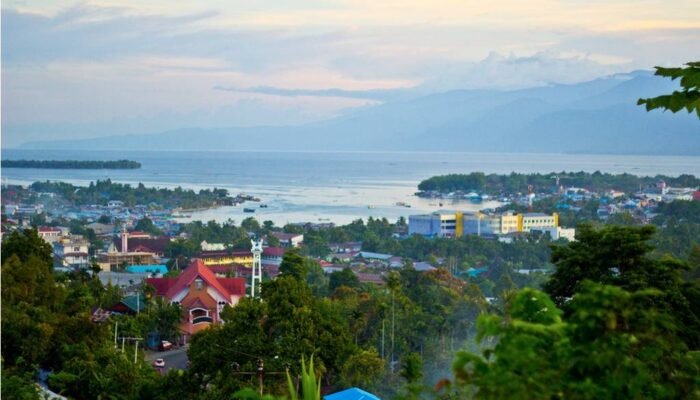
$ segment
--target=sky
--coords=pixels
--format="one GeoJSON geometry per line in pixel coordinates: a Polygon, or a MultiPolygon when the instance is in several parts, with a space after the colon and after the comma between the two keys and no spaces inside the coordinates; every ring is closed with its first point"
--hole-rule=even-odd
{"type": "Polygon", "coordinates": [[[606,0],[453,1],[397,0],[319,1],[311,0],[115,1],[5,0],[2,4],[2,147],[7,148],[38,140],[96,137],[119,134],[153,133],[180,128],[302,124],[325,119],[394,99],[459,89],[512,89],[559,83],[574,83],[659,65],[674,66],[700,58],[700,1],[606,0]]]}

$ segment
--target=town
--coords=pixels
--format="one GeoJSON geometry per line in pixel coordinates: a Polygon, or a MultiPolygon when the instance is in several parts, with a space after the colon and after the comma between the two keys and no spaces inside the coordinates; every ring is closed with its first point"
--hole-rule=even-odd
{"type": "MultiPolygon", "coordinates": [[[[383,219],[359,220],[347,226],[310,222],[293,223],[280,227],[248,217],[239,224],[192,221],[180,224],[174,217],[184,212],[171,196],[168,204],[135,204],[133,192],[147,193],[153,189],[100,183],[102,196],[96,203],[65,194],[82,191],[51,182],[27,186],[7,185],[2,188],[2,239],[17,240],[14,234],[33,234],[50,246],[54,274],[74,275],[77,271],[94,275],[109,294],[108,299],[92,306],[89,319],[96,324],[113,324],[114,347],[124,353],[132,345],[135,359],[142,359],[161,374],[189,368],[188,351],[199,336],[227,320],[228,307],[237,308],[245,298],[260,298],[267,284],[283,274],[295,273],[293,265],[305,265],[304,277],[315,296],[347,296],[346,290],[370,293],[389,289],[398,275],[419,282],[429,279],[442,286],[479,291],[485,307],[504,307],[504,295],[514,288],[540,286],[555,270],[549,261],[552,244],[563,245],[577,240],[577,227],[590,223],[603,224],[625,222],[642,226],[649,224],[661,226],[658,235],[659,249],[666,252],[664,243],[681,241],[663,239],[674,233],[669,213],[694,213],[700,203],[699,187],[672,187],[661,180],[630,193],[609,189],[601,190],[561,185],[537,190],[529,184],[529,194],[499,192],[504,201],[500,207],[473,212],[459,210],[460,203],[483,201],[464,191],[418,193],[441,201],[442,208],[428,214],[412,214],[393,223],[383,219]],[[157,314],[157,322],[144,322],[136,328],[133,321],[150,317],[157,314]],[[114,199],[105,188],[116,188],[114,199]],[[458,210],[448,210],[447,203],[458,210]]],[[[232,197],[220,190],[200,192],[204,197],[214,195],[216,202],[190,195],[187,202],[212,207],[259,199],[243,195],[232,197]]],[[[696,238],[690,237],[676,256],[684,257],[700,248],[696,238]]],[[[378,357],[392,365],[393,356],[380,343],[378,357]]],[[[416,283],[415,290],[425,290],[424,283],[416,283]]],[[[439,354],[422,354],[428,360],[439,354]]],[[[63,387],[52,378],[54,388],[63,387]]],[[[691,221],[694,230],[700,225],[691,221]]]]}

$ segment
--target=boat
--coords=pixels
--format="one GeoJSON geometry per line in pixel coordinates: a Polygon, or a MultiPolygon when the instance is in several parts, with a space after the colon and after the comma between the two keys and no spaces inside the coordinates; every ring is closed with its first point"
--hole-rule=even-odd
{"type": "Polygon", "coordinates": [[[254,213],[256,210],[253,208],[245,208],[242,210],[246,213],[254,213]]]}
{"type": "Polygon", "coordinates": [[[258,207],[263,208],[268,208],[268,205],[266,204],[260,204],[260,206],[258,207]]]}

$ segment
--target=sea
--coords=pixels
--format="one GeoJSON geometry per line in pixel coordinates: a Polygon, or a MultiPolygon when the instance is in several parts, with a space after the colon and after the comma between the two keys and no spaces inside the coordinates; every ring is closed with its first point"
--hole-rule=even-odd
{"type": "Polygon", "coordinates": [[[232,194],[242,193],[259,197],[268,208],[261,208],[255,203],[197,211],[180,221],[199,220],[232,221],[238,222],[251,215],[260,221],[271,220],[277,225],[300,222],[345,224],[357,219],[386,218],[392,221],[412,214],[427,213],[442,209],[457,209],[468,211],[498,207],[498,201],[487,201],[479,204],[420,198],[414,196],[419,182],[434,175],[480,171],[487,173],[548,173],[566,171],[629,173],[642,176],[692,174],[700,177],[700,157],[679,156],[602,155],[568,154],[417,152],[202,152],[176,151],[91,151],[2,149],[2,159],[71,160],[113,160],[126,159],[141,162],[142,168],[134,170],[86,170],[2,169],[0,175],[3,183],[28,185],[36,181],[63,181],[78,185],[88,185],[91,181],[109,179],[115,182],[169,188],[180,187],[197,190],[205,188],[225,188],[232,194]],[[244,213],[244,207],[255,207],[255,213],[244,213]]]}

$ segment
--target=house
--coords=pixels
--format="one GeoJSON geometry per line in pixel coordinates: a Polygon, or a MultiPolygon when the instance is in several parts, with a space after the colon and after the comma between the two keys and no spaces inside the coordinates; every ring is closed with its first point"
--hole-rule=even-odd
{"type": "Polygon", "coordinates": [[[209,243],[205,240],[201,242],[200,246],[203,251],[221,251],[225,250],[225,245],[222,243],[209,243]]]}
{"type": "Polygon", "coordinates": [[[172,304],[179,304],[183,313],[179,328],[185,340],[191,335],[208,327],[213,324],[222,323],[220,313],[226,305],[235,306],[246,293],[246,280],[242,278],[225,278],[217,277],[211,269],[201,260],[196,259],[176,278],[150,278],[145,281],[154,287],[156,295],[162,297],[172,304]]]}
{"type": "Polygon", "coordinates": [[[124,297],[122,300],[108,308],[107,312],[108,311],[112,313],[121,314],[134,315],[144,311],[146,306],[146,302],[142,293],[137,295],[132,295],[124,297]]]}
{"type": "Polygon", "coordinates": [[[63,231],[60,228],[43,226],[37,229],[38,235],[43,239],[50,244],[55,243],[63,235],[63,231]]]}
{"type": "Polygon", "coordinates": [[[107,207],[110,208],[122,208],[124,205],[125,204],[121,201],[117,200],[111,200],[107,203],[107,207]]]}
{"type": "Polygon", "coordinates": [[[110,236],[114,234],[115,226],[114,224],[105,224],[97,222],[93,222],[95,223],[88,224],[86,228],[91,229],[95,232],[95,235],[99,237],[110,236]]]}
{"type": "Polygon", "coordinates": [[[330,248],[332,253],[349,253],[358,252],[362,250],[362,242],[346,242],[342,243],[335,243],[329,244],[329,248],[330,248]]]}
{"type": "Polygon", "coordinates": [[[278,232],[272,232],[271,235],[275,237],[279,240],[281,247],[299,247],[303,242],[304,238],[303,234],[288,233],[278,232]]]}
{"type": "Polygon", "coordinates": [[[393,256],[389,254],[378,253],[372,252],[364,252],[364,251],[357,254],[356,257],[361,258],[367,261],[379,261],[388,263],[389,261],[393,256]]]}
{"type": "Polygon", "coordinates": [[[265,263],[270,264],[280,265],[283,257],[285,253],[285,248],[279,247],[267,247],[263,249],[261,257],[265,263]]]}
{"type": "Polygon", "coordinates": [[[116,252],[131,252],[152,253],[160,257],[164,256],[168,245],[171,239],[167,236],[151,237],[145,237],[141,235],[133,237],[131,232],[128,233],[122,232],[119,238],[113,238],[113,245],[116,252]]]}
{"type": "Polygon", "coordinates": [[[55,258],[58,262],[61,265],[68,268],[87,268],[90,266],[89,253],[89,241],[78,235],[73,235],[69,236],[63,237],[54,242],[53,247],[53,253],[55,258]]]}

